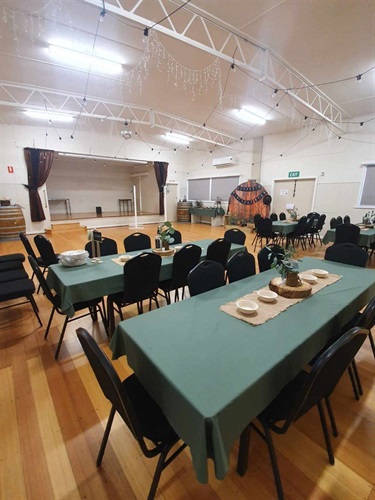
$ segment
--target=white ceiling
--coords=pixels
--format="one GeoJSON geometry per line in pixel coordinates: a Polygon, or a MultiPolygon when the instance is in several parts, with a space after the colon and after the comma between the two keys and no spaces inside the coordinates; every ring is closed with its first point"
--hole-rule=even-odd
{"type": "Polygon", "coordinates": [[[171,148],[177,147],[165,142],[163,135],[169,129],[202,138],[192,140],[192,147],[205,150],[224,145],[235,148],[240,140],[324,123],[337,134],[345,133],[346,122],[358,122],[363,115],[375,115],[375,53],[375,1],[368,0],[193,0],[189,3],[179,0],[110,0],[104,2],[106,12],[103,21],[99,23],[100,14],[103,9],[103,0],[2,0],[0,4],[0,80],[0,119],[2,123],[41,124],[23,114],[26,108],[61,110],[81,115],[77,121],[70,125],[46,124],[65,141],[82,129],[121,134],[126,118],[131,122],[128,127],[133,133],[132,139],[171,148]],[[122,74],[109,77],[72,68],[69,63],[58,63],[48,54],[48,42],[64,39],[73,43],[75,48],[105,49],[124,61],[122,74]],[[254,127],[239,120],[235,110],[244,105],[251,106],[268,119],[266,125],[254,127]],[[152,29],[144,44],[143,31],[182,5],[181,9],[152,29]],[[206,82],[193,88],[190,82],[194,77],[200,82],[211,72],[206,82]],[[282,90],[291,87],[300,87],[305,84],[313,85],[309,90],[282,90]],[[342,79],[346,81],[314,87],[315,85],[342,79]],[[355,77],[363,73],[361,84],[357,84],[355,77]],[[143,69],[148,55],[147,72],[143,69]],[[272,97],[275,88],[281,89],[272,97]],[[88,102],[83,106],[84,96],[88,102]]]}

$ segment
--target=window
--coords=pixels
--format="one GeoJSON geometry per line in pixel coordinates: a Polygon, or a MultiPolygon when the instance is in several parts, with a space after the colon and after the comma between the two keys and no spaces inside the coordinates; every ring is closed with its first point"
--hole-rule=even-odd
{"type": "Polygon", "coordinates": [[[188,200],[209,201],[215,202],[218,196],[223,201],[228,201],[231,193],[240,183],[240,175],[232,175],[234,176],[216,177],[210,177],[195,179],[188,179],[188,200]]]}
{"type": "Polygon", "coordinates": [[[361,186],[358,206],[365,208],[375,208],[375,162],[373,163],[363,164],[364,170],[363,180],[361,186]]]}

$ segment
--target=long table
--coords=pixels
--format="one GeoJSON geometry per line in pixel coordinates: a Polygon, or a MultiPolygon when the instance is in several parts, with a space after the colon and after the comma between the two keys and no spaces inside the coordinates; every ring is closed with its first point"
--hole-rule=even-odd
{"type": "MultiPolygon", "coordinates": [[[[364,247],[370,248],[371,244],[375,242],[375,228],[371,228],[367,229],[365,228],[360,230],[358,245],[364,247]]],[[[334,243],[335,241],[336,229],[328,229],[322,240],[325,245],[330,242],[334,243]]]]}
{"type": "MultiPolygon", "coordinates": [[[[85,301],[104,296],[120,292],[124,289],[123,270],[123,266],[116,263],[111,260],[119,255],[101,257],[102,263],[96,263],[89,261],[85,265],[77,267],[65,267],[59,264],[49,266],[47,278],[47,282],[51,289],[54,289],[61,299],[61,310],[70,317],[74,317],[74,311],[73,304],[81,301],[85,301]]],[[[160,275],[160,281],[165,280],[171,277],[173,257],[163,257],[160,275]]],[[[209,239],[192,242],[202,248],[201,260],[205,259],[208,245],[215,240],[209,239]]],[[[230,248],[229,257],[238,251],[244,250],[245,246],[232,243],[230,248]]],[[[128,252],[127,255],[139,255],[140,251],[128,252]]],[[[153,251],[151,249],[142,251],[153,251]]]]}
{"type": "Polygon", "coordinates": [[[223,217],[225,213],[224,209],[212,208],[195,208],[189,208],[189,213],[191,214],[193,223],[209,223],[213,226],[223,226],[223,217]],[[202,217],[209,219],[210,220],[202,220],[202,217]]]}
{"type": "Polygon", "coordinates": [[[326,343],[333,332],[339,329],[375,295],[375,271],[311,258],[304,258],[300,264],[301,270],[321,268],[342,276],[340,280],[282,312],[276,317],[259,326],[253,326],[226,314],[219,309],[221,305],[266,286],[275,275],[275,270],[270,270],[134,318],[128,319],[119,324],[110,344],[114,359],[126,354],[128,363],[151,395],[155,399],[178,434],[189,445],[198,481],[207,482],[207,458],[213,458],[216,478],[223,479],[228,470],[230,450],[235,440],[251,420],[270,403],[279,392],[326,343]]]}

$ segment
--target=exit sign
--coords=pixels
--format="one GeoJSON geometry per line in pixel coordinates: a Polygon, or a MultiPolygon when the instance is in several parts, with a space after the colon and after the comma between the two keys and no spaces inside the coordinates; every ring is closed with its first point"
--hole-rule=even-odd
{"type": "Polygon", "coordinates": [[[288,178],[298,178],[300,174],[300,171],[292,171],[288,173],[288,178]]]}

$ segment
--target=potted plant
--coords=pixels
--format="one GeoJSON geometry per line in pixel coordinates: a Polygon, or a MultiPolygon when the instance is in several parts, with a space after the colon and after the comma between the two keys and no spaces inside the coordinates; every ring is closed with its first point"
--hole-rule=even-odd
{"type": "Polygon", "coordinates": [[[298,208],[294,207],[296,208],[291,209],[287,209],[288,213],[289,213],[292,220],[296,221],[298,217],[298,208]]]}
{"type": "Polygon", "coordinates": [[[296,251],[293,246],[290,246],[286,248],[285,247],[284,252],[275,252],[272,248],[268,247],[269,251],[270,249],[269,259],[274,259],[270,267],[277,270],[280,275],[285,281],[286,285],[293,287],[301,286],[301,281],[298,274],[299,272],[299,268],[298,261],[294,257],[296,251]]]}
{"type": "Polygon", "coordinates": [[[162,244],[162,247],[166,249],[167,250],[169,249],[169,245],[173,243],[174,241],[173,235],[175,231],[173,227],[171,222],[167,221],[165,221],[162,226],[159,227],[158,232],[160,236],[162,244]]]}

